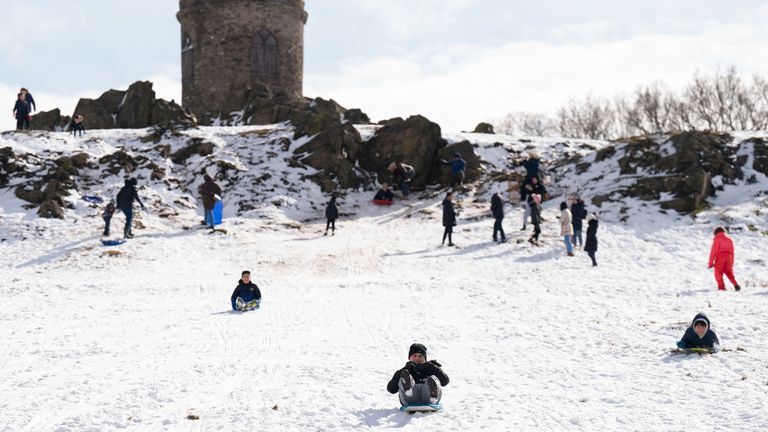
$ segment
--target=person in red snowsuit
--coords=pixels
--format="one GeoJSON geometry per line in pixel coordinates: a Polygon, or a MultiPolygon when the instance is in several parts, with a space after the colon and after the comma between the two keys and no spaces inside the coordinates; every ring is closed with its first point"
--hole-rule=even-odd
{"type": "Polygon", "coordinates": [[[736,291],[740,291],[740,287],[735,278],[733,273],[734,251],[734,246],[732,240],[727,236],[724,227],[717,227],[714,232],[714,237],[709,260],[708,268],[714,268],[715,278],[717,282],[719,290],[726,290],[723,278],[724,273],[734,286],[736,291]]]}

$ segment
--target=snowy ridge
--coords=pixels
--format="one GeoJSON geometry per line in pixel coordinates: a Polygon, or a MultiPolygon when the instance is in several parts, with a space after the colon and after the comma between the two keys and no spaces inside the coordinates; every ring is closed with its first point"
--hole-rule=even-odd
{"type": "MultiPolygon", "coordinates": [[[[542,247],[528,245],[529,232],[520,231],[521,209],[507,206],[504,224],[510,243],[492,244],[489,199],[494,186],[506,191],[505,181],[488,181],[458,196],[460,215],[453,239],[461,248],[441,247],[440,204],[444,191],[428,190],[386,209],[370,206],[371,191],[346,191],[339,200],[341,216],[334,236],[323,237],[325,196],[309,178],[314,170],[294,164],[292,130],[282,125],[266,127],[199,128],[165,134],[159,143],[140,141],[152,131],[94,131],[80,139],[58,134],[1,135],[0,148],[11,146],[16,153],[87,152],[93,161],[121,149],[147,158],[132,175],[141,176],[139,193],[148,206],[131,241],[114,249],[100,246],[101,210],[72,195],[64,220],[40,219],[7,189],[0,197],[0,297],[0,431],[151,431],[248,430],[293,431],[404,430],[641,431],[700,430],[758,431],[768,428],[768,372],[764,366],[768,343],[768,273],[765,269],[766,200],[753,197],[767,186],[762,176],[753,184],[724,185],[709,209],[693,217],[662,213],[648,202],[603,203],[596,269],[584,253],[565,257],[555,208],[569,185],[579,185],[589,208],[591,195],[610,191],[613,164],[593,164],[588,174],[577,175],[575,166],[608,143],[458,134],[444,137],[450,141],[471,140],[486,163],[487,175],[507,169],[527,150],[536,149],[547,161],[574,159],[550,169],[554,199],[545,204],[542,247]],[[410,342],[425,343],[431,359],[439,359],[452,382],[444,388],[444,412],[411,416],[398,410],[397,398],[384,390],[388,380],[405,362],[410,342]],[[713,226],[729,221],[736,246],[736,274],[744,290],[717,292],[706,265],[713,226]],[[226,168],[220,183],[225,192],[225,235],[196,229],[203,215],[195,196],[202,172],[226,168]],[[671,356],[669,352],[696,312],[707,312],[725,350],[715,355],[671,356]],[[260,310],[241,314],[230,310],[229,297],[243,269],[249,269],[265,296],[260,310]],[[176,164],[154,147],[169,144],[171,155],[195,138],[215,144],[215,153],[176,164]],[[622,223],[621,206],[632,208],[632,216],[622,223]],[[152,180],[156,168],[165,168],[165,178],[152,180]]],[[[104,172],[101,168],[83,169],[77,180],[78,194],[114,195],[125,174],[104,172]]],[[[116,214],[112,228],[119,231],[123,218],[116,214]]]]}

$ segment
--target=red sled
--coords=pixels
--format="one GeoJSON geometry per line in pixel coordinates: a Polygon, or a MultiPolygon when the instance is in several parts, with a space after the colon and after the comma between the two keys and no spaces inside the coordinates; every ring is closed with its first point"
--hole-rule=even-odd
{"type": "Polygon", "coordinates": [[[373,203],[376,205],[384,206],[388,206],[393,204],[393,200],[373,200],[373,203]]]}

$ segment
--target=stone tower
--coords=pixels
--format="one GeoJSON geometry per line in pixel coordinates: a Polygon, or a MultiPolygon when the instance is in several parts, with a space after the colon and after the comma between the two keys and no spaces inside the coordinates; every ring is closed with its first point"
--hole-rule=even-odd
{"type": "Polygon", "coordinates": [[[251,94],[252,89],[261,94],[265,84],[273,94],[283,93],[290,98],[302,97],[303,67],[303,31],[308,16],[304,9],[304,0],[180,0],[180,9],[177,16],[181,26],[182,72],[182,96],[183,106],[192,111],[204,124],[210,114],[218,112],[228,113],[242,109],[245,101],[251,94]]]}

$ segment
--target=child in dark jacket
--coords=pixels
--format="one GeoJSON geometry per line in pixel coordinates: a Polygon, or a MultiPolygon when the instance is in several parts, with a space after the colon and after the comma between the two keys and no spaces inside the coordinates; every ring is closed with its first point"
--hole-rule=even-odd
{"type": "Polygon", "coordinates": [[[242,272],[238,285],[232,294],[231,301],[232,309],[235,310],[254,309],[260,307],[261,297],[261,293],[257,285],[252,282],[250,277],[251,275],[250,271],[247,270],[242,272]]]}
{"type": "Polygon", "coordinates": [[[683,349],[700,348],[716,350],[719,346],[719,341],[717,335],[710,329],[710,322],[707,316],[703,313],[699,313],[694,318],[691,325],[686,330],[681,340],[677,342],[677,347],[683,349]]]}
{"type": "Polygon", "coordinates": [[[116,202],[113,197],[106,206],[102,215],[102,217],[105,222],[105,226],[103,234],[105,236],[110,236],[110,225],[111,219],[116,209],[116,202]]]}
{"type": "Polygon", "coordinates": [[[596,258],[595,255],[597,251],[598,247],[598,240],[596,234],[598,227],[598,221],[596,215],[593,213],[591,213],[587,216],[588,226],[586,233],[586,241],[584,245],[584,249],[588,254],[592,262],[592,266],[597,266],[596,258]]]}
{"type": "Polygon", "coordinates": [[[415,343],[409,347],[409,360],[401,370],[397,370],[387,386],[387,391],[393,394],[398,393],[400,401],[403,406],[435,404],[439,403],[442,396],[442,386],[448,385],[449,377],[442,371],[440,363],[435,360],[427,361],[427,349],[423,344],[415,343]]]}
{"type": "Polygon", "coordinates": [[[339,217],[338,210],[336,203],[336,198],[334,195],[330,200],[326,208],[325,213],[327,220],[326,230],[324,235],[328,235],[329,227],[331,230],[333,236],[335,233],[335,220],[339,217]]]}

